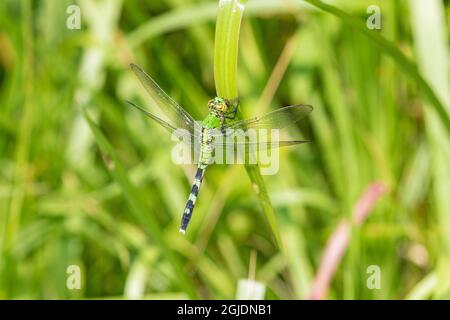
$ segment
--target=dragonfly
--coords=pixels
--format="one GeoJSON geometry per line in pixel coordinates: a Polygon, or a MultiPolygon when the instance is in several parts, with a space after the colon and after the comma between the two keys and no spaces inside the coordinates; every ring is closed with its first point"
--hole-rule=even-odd
{"type": "MultiPolygon", "coordinates": [[[[162,110],[168,121],[166,121],[133,102],[127,101],[129,105],[142,112],[151,119],[156,122],[172,134],[180,128],[196,142],[199,143],[197,169],[189,196],[182,215],[179,231],[184,235],[191,219],[205,173],[206,168],[213,163],[213,154],[216,149],[223,148],[227,150],[236,147],[233,139],[222,139],[231,132],[244,132],[250,129],[281,129],[297,122],[307,116],[314,108],[309,105],[294,105],[281,108],[262,116],[244,120],[235,120],[239,104],[239,99],[230,100],[219,97],[210,100],[207,105],[209,112],[199,126],[191,115],[182,107],[165,93],[153,79],[143,70],[135,64],[131,64],[130,67],[150,96],[153,103],[162,110]]],[[[290,146],[310,142],[306,140],[284,140],[276,139],[276,141],[263,142],[239,141],[248,147],[252,144],[256,144],[259,150],[290,146]]],[[[245,148],[247,153],[255,148],[245,148]]]]}

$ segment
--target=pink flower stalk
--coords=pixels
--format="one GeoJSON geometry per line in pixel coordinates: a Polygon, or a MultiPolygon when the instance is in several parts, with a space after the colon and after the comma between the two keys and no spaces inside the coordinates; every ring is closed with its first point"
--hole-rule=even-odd
{"type": "MultiPolygon", "coordinates": [[[[343,256],[348,245],[351,229],[351,225],[347,219],[343,219],[328,240],[325,250],[323,254],[319,269],[314,280],[310,294],[308,298],[314,300],[325,299],[330,283],[343,256]]],[[[353,209],[353,215],[352,215],[356,225],[359,226],[363,223],[379,199],[388,189],[382,182],[375,182],[368,186],[366,190],[353,209]]]]}

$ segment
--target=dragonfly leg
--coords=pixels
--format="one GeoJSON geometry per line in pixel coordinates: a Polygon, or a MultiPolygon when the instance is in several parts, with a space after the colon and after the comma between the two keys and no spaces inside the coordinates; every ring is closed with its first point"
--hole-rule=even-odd
{"type": "Polygon", "coordinates": [[[225,114],[225,118],[230,120],[234,120],[236,117],[238,109],[240,103],[239,98],[237,98],[232,101],[233,105],[233,109],[231,110],[225,114]]]}

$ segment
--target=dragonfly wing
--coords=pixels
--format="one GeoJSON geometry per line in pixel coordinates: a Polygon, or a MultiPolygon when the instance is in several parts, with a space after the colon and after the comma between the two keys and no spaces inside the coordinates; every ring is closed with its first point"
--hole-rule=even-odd
{"type": "Polygon", "coordinates": [[[142,107],[141,107],[134,103],[130,101],[127,101],[128,104],[136,109],[140,111],[150,118],[158,123],[167,130],[171,133],[172,133],[177,129],[171,125],[158,117],[149,112],[142,107]]]}
{"type": "Polygon", "coordinates": [[[260,142],[246,142],[226,143],[220,142],[215,144],[214,148],[217,149],[221,148],[224,150],[237,150],[240,148],[245,148],[246,151],[260,151],[272,149],[289,146],[300,144],[309,143],[309,140],[293,140],[291,141],[282,141],[260,142]]]}
{"type": "Polygon", "coordinates": [[[224,126],[223,130],[229,129],[234,130],[243,129],[241,130],[254,129],[280,129],[288,126],[293,124],[306,117],[313,109],[313,107],[308,105],[294,105],[278,109],[263,116],[250,119],[233,122],[224,126]]]}
{"type": "Polygon", "coordinates": [[[136,75],[149,94],[152,100],[152,103],[156,104],[160,108],[161,108],[171,123],[172,127],[185,129],[193,133],[195,126],[195,121],[190,114],[166,94],[151,77],[147,74],[138,66],[134,64],[129,65],[133,71],[136,75]]]}
{"type": "Polygon", "coordinates": [[[200,138],[196,136],[191,132],[185,129],[181,128],[176,128],[171,125],[158,117],[149,112],[142,107],[141,107],[134,103],[129,101],[127,101],[127,103],[136,109],[140,111],[153,120],[159,124],[172,134],[178,138],[183,140],[184,143],[188,146],[192,145],[196,141],[200,138]]]}
{"type": "Polygon", "coordinates": [[[215,159],[218,159],[222,161],[222,163],[228,163],[228,161],[236,161],[236,159],[240,159],[241,163],[257,163],[260,158],[269,156],[270,151],[267,150],[276,149],[282,147],[291,146],[310,142],[307,140],[293,140],[291,141],[283,141],[259,142],[245,142],[227,143],[221,142],[215,143],[214,152],[215,159]],[[266,151],[265,154],[261,152],[266,151]]]}

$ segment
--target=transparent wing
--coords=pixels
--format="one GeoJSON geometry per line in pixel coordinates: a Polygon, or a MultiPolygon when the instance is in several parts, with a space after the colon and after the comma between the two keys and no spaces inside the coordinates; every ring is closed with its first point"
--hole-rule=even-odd
{"type": "Polygon", "coordinates": [[[188,130],[181,128],[176,128],[171,125],[165,121],[154,115],[143,108],[130,101],[127,101],[128,104],[143,113],[150,118],[159,124],[172,134],[177,137],[181,139],[185,142],[186,145],[190,145],[194,143],[198,138],[194,137],[193,133],[188,130]]]}
{"type": "Polygon", "coordinates": [[[276,156],[271,149],[277,149],[281,147],[291,146],[310,142],[306,140],[293,140],[291,141],[276,141],[255,143],[255,142],[222,143],[217,143],[214,148],[214,159],[220,163],[233,163],[238,160],[242,163],[254,164],[259,162],[263,159],[276,156]]]}
{"type": "Polygon", "coordinates": [[[212,133],[214,137],[215,154],[216,158],[234,157],[236,156],[247,163],[251,159],[259,159],[263,155],[270,153],[267,150],[310,142],[306,139],[286,140],[282,139],[283,133],[282,129],[291,125],[306,117],[313,109],[310,105],[295,105],[286,107],[280,109],[269,113],[261,117],[245,120],[233,122],[212,133]]]}
{"type": "MultiPolygon", "coordinates": [[[[174,128],[182,128],[187,130],[192,133],[195,131],[195,121],[190,114],[166,94],[149,75],[148,75],[138,66],[134,64],[130,64],[131,68],[147,91],[152,99],[152,103],[156,104],[164,113],[167,117],[170,123],[164,122],[174,128]]],[[[145,112],[145,110],[140,110],[145,112]]]]}
{"type": "Polygon", "coordinates": [[[165,121],[154,115],[143,108],[130,101],[127,101],[128,104],[146,115],[147,116],[159,124],[171,133],[172,133],[177,129],[165,121]]]}
{"type": "Polygon", "coordinates": [[[233,151],[235,152],[241,150],[245,150],[245,154],[248,154],[250,152],[257,152],[271,149],[300,144],[309,143],[309,140],[293,140],[291,141],[281,141],[259,142],[242,142],[230,143],[226,142],[216,143],[214,147],[216,150],[220,150],[228,152],[233,151]]]}
{"type": "Polygon", "coordinates": [[[232,130],[236,130],[240,129],[244,130],[249,129],[280,129],[288,126],[293,124],[306,117],[313,109],[313,107],[308,105],[294,105],[278,109],[263,116],[250,119],[233,122],[225,125],[222,130],[230,129],[232,130]]]}

